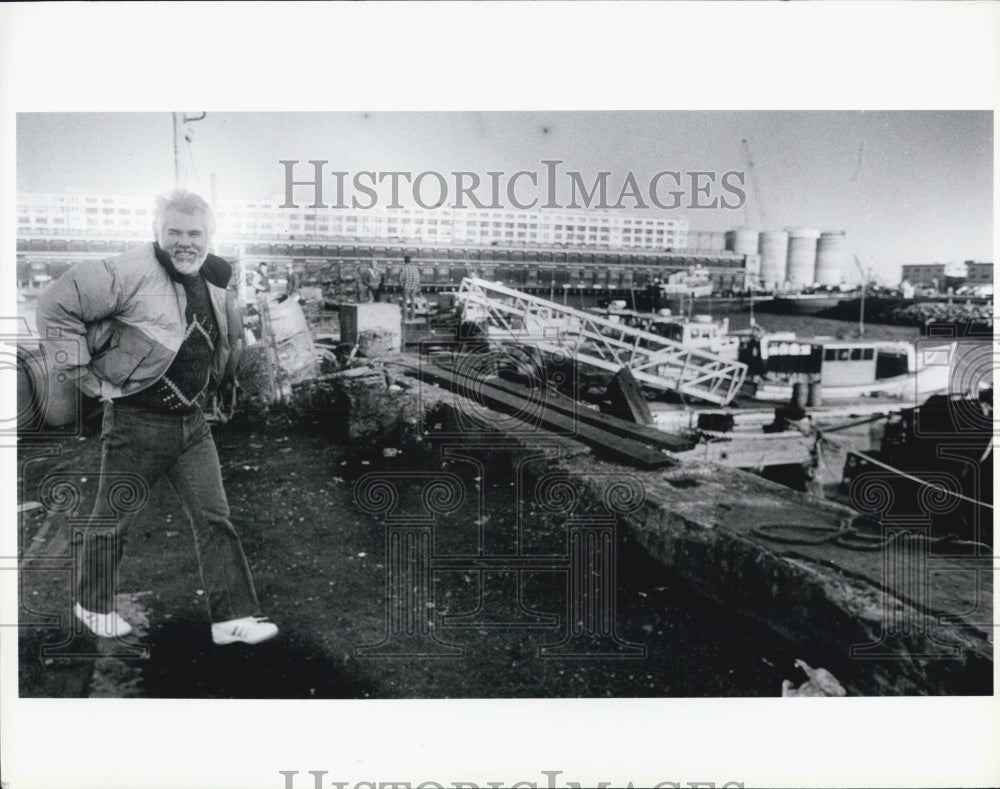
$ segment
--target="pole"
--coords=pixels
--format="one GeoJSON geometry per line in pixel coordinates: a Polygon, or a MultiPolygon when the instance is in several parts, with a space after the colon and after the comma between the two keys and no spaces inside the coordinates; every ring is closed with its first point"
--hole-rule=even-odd
{"type": "Polygon", "coordinates": [[[180,129],[182,125],[178,112],[172,113],[173,131],[173,154],[174,160],[175,188],[180,188],[180,175],[179,140],[180,129]]]}
{"type": "Polygon", "coordinates": [[[856,253],[853,258],[862,278],[861,287],[860,309],[859,322],[859,336],[864,336],[864,322],[865,298],[870,272],[867,276],[856,253]]]}
{"type": "Polygon", "coordinates": [[[867,281],[862,281],[862,287],[860,301],[859,330],[859,335],[863,337],[865,330],[864,325],[865,303],[865,296],[867,288],[867,281]]]}

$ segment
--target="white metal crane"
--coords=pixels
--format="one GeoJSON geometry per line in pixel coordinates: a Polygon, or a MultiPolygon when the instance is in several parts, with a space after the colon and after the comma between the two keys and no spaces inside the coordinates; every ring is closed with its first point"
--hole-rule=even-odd
{"type": "Polygon", "coordinates": [[[745,364],[604,318],[515,290],[494,282],[473,278],[463,278],[457,297],[465,320],[482,324],[488,338],[500,341],[525,342],[542,351],[563,355],[569,354],[577,362],[613,373],[627,367],[640,384],[662,391],[672,391],[721,405],[729,404],[739,391],[747,372],[745,364]]]}

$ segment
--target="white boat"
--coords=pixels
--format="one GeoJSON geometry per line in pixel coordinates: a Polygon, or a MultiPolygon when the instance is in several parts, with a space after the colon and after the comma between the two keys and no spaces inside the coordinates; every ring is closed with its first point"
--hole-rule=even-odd
{"type": "Polygon", "coordinates": [[[954,343],[943,341],[939,343],[896,341],[845,340],[827,337],[801,339],[790,333],[772,333],[751,338],[742,348],[740,358],[751,368],[745,388],[754,399],[788,403],[799,384],[801,391],[811,389],[816,402],[862,398],[886,398],[918,403],[928,396],[948,389],[954,343]]]}
{"type": "Polygon", "coordinates": [[[668,275],[665,282],[658,283],[660,294],[666,297],[675,297],[680,296],[684,297],[701,298],[712,295],[714,288],[709,272],[703,267],[697,266],[683,271],[674,272],[668,275]]]}
{"type": "Polygon", "coordinates": [[[704,314],[696,314],[692,316],[675,315],[668,309],[661,309],[656,312],[642,312],[625,309],[625,301],[613,301],[606,309],[593,311],[610,320],[675,341],[689,347],[707,351],[729,360],[736,360],[740,350],[740,339],[729,334],[729,318],[718,320],[704,314]]]}

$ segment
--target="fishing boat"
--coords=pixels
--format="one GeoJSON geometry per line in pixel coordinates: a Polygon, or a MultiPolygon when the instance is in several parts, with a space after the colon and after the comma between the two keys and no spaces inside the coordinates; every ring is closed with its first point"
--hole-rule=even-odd
{"type": "Polygon", "coordinates": [[[750,368],[744,390],[754,399],[807,405],[806,398],[812,406],[824,401],[860,398],[887,398],[918,403],[932,394],[944,391],[948,388],[952,342],[914,344],[906,341],[879,341],[825,337],[802,339],[787,331],[751,336],[742,346],[739,358],[750,368]]]}
{"type": "Polygon", "coordinates": [[[950,534],[966,540],[993,545],[993,391],[991,386],[959,394],[935,395],[919,406],[904,409],[886,420],[876,447],[867,451],[853,450],[846,455],[840,492],[848,502],[864,499],[856,493],[872,480],[892,488],[891,516],[930,519],[932,531],[940,535],[950,534]]]}
{"type": "Polygon", "coordinates": [[[729,333],[729,318],[713,319],[709,314],[677,315],[667,308],[662,308],[654,312],[645,312],[627,309],[625,300],[611,301],[607,308],[596,308],[592,311],[608,320],[660,336],[693,348],[710,352],[726,359],[737,360],[740,348],[740,338],[729,333]]]}

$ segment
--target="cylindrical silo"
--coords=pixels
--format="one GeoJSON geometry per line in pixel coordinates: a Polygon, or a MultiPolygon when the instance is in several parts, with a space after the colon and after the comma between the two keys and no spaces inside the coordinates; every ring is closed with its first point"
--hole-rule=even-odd
{"type": "Polygon", "coordinates": [[[842,280],[844,272],[845,242],[845,231],[830,231],[821,233],[817,243],[814,282],[823,285],[838,285],[842,280]]]}
{"type": "Polygon", "coordinates": [[[759,230],[744,227],[726,232],[726,250],[745,255],[758,253],[758,244],[759,230]]]}
{"type": "Polygon", "coordinates": [[[804,286],[812,284],[815,268],[817,242],[819,235],[819,231],[812,229],[804,229],[788,229],[787,267],[786,272],[787,282],[792,285],[804,286]]]}
{"type": "Polygon", "coordinates": [[[784,231],[765,231],[760,234],[759,245],[759,253],[761,257],[759,280],[764,288],[771,289],[778,289],[785,282],[788,242],[788,233],[784,231]]]}

